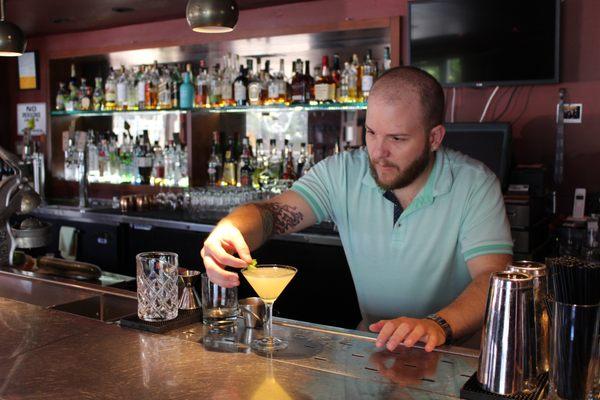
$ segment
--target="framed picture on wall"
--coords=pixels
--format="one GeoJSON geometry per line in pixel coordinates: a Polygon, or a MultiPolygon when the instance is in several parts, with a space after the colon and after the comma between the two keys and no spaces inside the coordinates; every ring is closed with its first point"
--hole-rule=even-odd
{"type": "Polygon", "coordinates": [[[39,89],[38,60],[38,56],[37,52],[34,51],[30,52],[26,52],[18,58],[19,85],[19,89],[24,90],[39,89]]]}

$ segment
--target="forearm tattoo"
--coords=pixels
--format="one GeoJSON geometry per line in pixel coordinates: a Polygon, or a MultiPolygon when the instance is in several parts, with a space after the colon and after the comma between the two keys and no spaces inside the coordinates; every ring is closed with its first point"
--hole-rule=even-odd
{"type": "Polygon", "coordinates": [[[277,202],[271,202],[256,204],[261,214],[263,226],[263,233],[265,240],[273,234],[283,234],[300,224],[304,217],[302,213],[298,211],[297,207],[277,202]]]}

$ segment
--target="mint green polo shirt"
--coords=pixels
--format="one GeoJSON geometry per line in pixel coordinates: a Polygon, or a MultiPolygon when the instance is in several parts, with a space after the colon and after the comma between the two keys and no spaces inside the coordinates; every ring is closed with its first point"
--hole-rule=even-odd
{"type": "Polygon", "coordinates": [[[380,320],[404,316],[422,318],[443,308],[456,299],[471,281],[466,262],[475,257],[487,254],[512,254],[512,241],[500,186],[497,178],[485,165],[456,151],[442,148],[436,152],[434,166],[426,184],[396,222],[393,218],[394,204],[383,197],[384,190],[379,187],[370,174],[367,149],[344,152],[321,161],[293,185],[292,189],[304,198],[312,209],[318,221],[331,220],[337,225],[354,282],[363,319],[370,323],[380,320]]]}

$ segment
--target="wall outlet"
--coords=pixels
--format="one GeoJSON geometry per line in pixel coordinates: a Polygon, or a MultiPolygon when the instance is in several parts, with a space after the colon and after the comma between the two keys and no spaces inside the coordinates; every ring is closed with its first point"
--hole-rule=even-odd
{"type": "MultiPolygon", "coordinates": [[[[582,103],[563,103],[563,119],[564,123],[582,123],[582,117],[583,107],[582,103]]],[[[559,104],[557,104],[556,120],[558,123],[559,108],[559,104]]]]}

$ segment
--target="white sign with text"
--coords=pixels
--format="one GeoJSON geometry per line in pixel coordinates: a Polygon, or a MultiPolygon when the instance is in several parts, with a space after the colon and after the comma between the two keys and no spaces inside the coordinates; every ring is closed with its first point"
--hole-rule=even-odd
{"type": "Polygon", "coordinates": [[[47,127],[46,122],[46,103],[23,103],[21,104],[17,104],[17,125],[18,135],[24,135],[24,130],[28,127],[31,131],[31,135],[34,136],[45,135],[47,127]]]}

